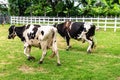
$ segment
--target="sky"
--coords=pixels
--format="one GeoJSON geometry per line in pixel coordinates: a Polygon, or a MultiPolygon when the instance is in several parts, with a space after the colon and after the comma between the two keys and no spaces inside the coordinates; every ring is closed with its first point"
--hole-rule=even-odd
{"type": "Polygon", "coordinates": [[[0,0],[0,4],[8,4],[8,0],[0,0]]]}

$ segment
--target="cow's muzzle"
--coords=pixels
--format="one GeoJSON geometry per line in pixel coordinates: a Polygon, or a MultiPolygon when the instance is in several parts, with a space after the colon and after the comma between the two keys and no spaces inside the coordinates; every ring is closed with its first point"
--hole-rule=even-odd
{"type": "Polygon", "coordinates": [[[8,39],[14,39],[15,35],[8,35],[8,39]]]}
{"type": "Polygon", "coordinates": [[[9,37],[8,35],[8,39],[11,39],[10,35],[9,37]]]}
{"type": "Polygon", "coordinates": [[[9,39],[13,38],[9,35],[8,38],[9,39]]]}

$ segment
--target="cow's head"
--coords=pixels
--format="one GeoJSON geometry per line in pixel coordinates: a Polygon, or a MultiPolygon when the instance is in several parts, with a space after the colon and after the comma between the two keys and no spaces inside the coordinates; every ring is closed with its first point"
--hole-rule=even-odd
{"type": "Polygon", "coordinates": [[[15,29],[15,25],[14,25],[10,26],[10,27],[8,31],[9,31],[8,39],[14,39],[14,38],[16,35],[15,29]]]}

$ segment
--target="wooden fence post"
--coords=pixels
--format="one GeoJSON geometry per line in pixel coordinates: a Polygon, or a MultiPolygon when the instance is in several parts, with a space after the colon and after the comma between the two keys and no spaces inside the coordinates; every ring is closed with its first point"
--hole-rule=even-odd
{"type": "Polygon", "coordinates": [[[99,17],[98,15],[97,22],[97,26],[99,29],[99,17]]]}
{"type": "Polygon", "coordinates": [[[104,31],[106,31],[106,27],[107,21],[107,15],[105,19],[104,31]]]}
{"type": "Polygon", "coordinates": [[[39,25],[40,23],[40,16],[39,18],[39,25]]]}
{"type": "Polygon", "coordinates": [[[36,17],[34,18],[35,20],[34,24],[36,24],[36,20],[37,18],[36,17]]]}
{"type": "Polygon", "coordinates": [[[76,20],[74,21],[78,22],[77,17],[75,18],[76,20]]]}
{"type": "Polygon", "coordinates": [[[93,22],[93,18],[91,16],[91,24],[93,22]]]}
{"type": "Polygon", "coordinates": [[[52,24],[54,24],[56,23],[55,19],[55,17],[53,17],[53,21],[52,24]],[[54,23],[54,22],[55,22],[55,23],[54,23]]]}
{"type": "Polygon", "coordinates": [[[58,24],[60,23],[59,20],[60,21],[58,16],[58,24]]]}
{"type": "Polygon", "coordinates": [[[85,22],[84,15],[83,17],[83,22],[85,22]]]}
{"type": "Polygon", "coordinates": [[[12,17],[12,16],[10,16],[10,25],[12,25],[12,20],[13,22],[12,17]]]}
{"type": "Polygon", "coordinates": [[[115,15],[114,22],[114,32],[116,32],[116,28],[117,18],[115,15]]]}
{"type": "Polygon", "coordinates": [[[50,21],[49,16],[47,20],[47,25],[49,25],[49,19],[50,21]]]}
{"type": "Polygon", "coordinates": [[[29,18],[31,18],[30,22],[32,25],[32,16],[29,18]]]}

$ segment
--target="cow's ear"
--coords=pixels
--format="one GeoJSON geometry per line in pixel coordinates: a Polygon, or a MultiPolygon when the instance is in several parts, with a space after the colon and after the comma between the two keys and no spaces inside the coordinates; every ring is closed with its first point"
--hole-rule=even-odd
{"type": "Polygon", "coordinates": [[[56,23],[52,26],[57,27],[57,23],[56,23]]]}
{"type": "Polygon", "coordinates": [[[11,25],[14,27],[15,27],[15,25],[11,25]]]}
{"type": "Polygon", "coordinates": [[[15,25],[13,25],[9,26],[13,29],[14,29],[15,25]]]}

